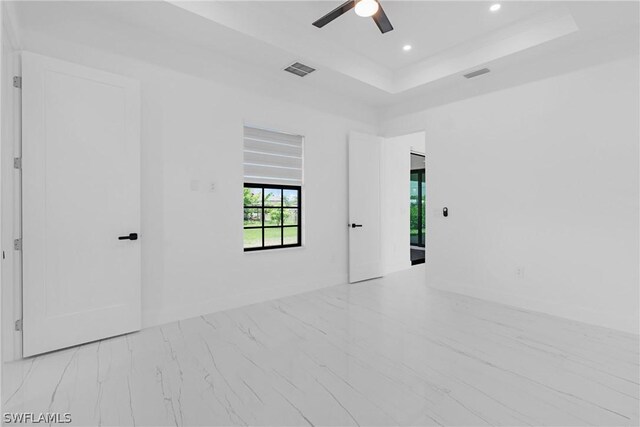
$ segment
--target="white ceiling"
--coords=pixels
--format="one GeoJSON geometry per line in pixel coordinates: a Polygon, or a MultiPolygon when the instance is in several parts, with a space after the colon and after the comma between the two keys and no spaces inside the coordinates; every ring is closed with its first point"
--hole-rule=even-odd
{"type": "Polygon", "coordinates": [[[396,71],[438,53],[501,28],[546,9],[550,9],[553,5],[547,2],[516,2],[506,3],[497,14],[488,10],[490,3],[482,1],[478,2],[463,2],[459,1],[441,2],[426,1],[418,2],[382,1],[382,5],[394,28],[391,32],[382,35],[371,18],[361,18],[352,10],[321,29],[309,26],[311,23],[331,10],[342,1],[311,1],[303,2],[281,1],[263,2],[262,7],[272,12],[283,15],[286,19],[307,27],[309,31],[315,33],[366,57],[383,67],[396,71]],[[401,47],[408,43],[414,48],[409,52],[404,52],[401,47]]]}
{"type": "Polygon", "coordinates": [[[218,78],[212,67],[225,68],[225,77],[250,87],[249,80],[272,82],[273,90],[294,92],[309,89],[319,96],[331,93],[376,108],[402,112],[498,89],[620,56],[638,53],[639,2],[588,1],[547,2],[503,1],[499,13],[489,13],[490,1],[381,1],[395,29],[382,35],[371,19],[357,17],[352,11],[319,30],[310,24],[342,1],[159,1],[21,2],[14,5],[16,19],[22,29],[93,46],[112,52],[163,65],[206,78],[218,78]],[[314,66],[318,71],[302,79],[281,71],[295,60],[314,66]],[[487,66],[492,73],[470,80],[461,77],[464,72],[487,66]],[[408,42],[414,49],[407,53],[400,48],[408,42]]]}

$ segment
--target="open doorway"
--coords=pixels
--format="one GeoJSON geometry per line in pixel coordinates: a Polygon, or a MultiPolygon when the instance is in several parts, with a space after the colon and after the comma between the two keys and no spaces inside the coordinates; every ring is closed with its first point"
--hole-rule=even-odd
{"type": "Polygon", "coordinates": [[[425,208],[426,192],[423,184],[413,184],[415,192],[413,199],[415,208],[411,207],[412,196],[411,191],[412,185],[407,179],[411,180],[412,170],[422,172],[418,180],[424,182],[426,142],[426,135],[424,131],[393,137],[383,138],[381,146],[380,167],[381,171],[380,178],[381,188],[380,193],[381,243],[383,270],[383,274],[409,269],[412,265],[411,248],[416,249],[415,253],[417,262],[425,262],[425,253],[426,237],[424,232],[426,212],[425,208]],[[423,200],[418,204],[419,198],[423,200]]]}
{"type": "Polygon", "coordinates": [[[412,265],[421,264],[425,262],[426,232],[426,177],[425,156],[411,152],[410,191],[410,256],[412,265]]]}

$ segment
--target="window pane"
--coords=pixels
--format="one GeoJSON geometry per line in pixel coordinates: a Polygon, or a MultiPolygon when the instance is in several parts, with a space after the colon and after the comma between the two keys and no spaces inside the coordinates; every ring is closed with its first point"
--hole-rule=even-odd
{"type": "Polygon", "coordinates": [[[244,208],[244,226],[262,226],[262,208],[244,208]]]}
{"type": "Polygon", "coordinates": [[[262,246],[262,227],[257,229],[244,229],[244,248],[253,248],[262,246]]]}
{"type": "Polygon", "coordinates": [[[298,244],[298,227],[285,227],[284,229],[283,227],[284,244],[287,245],[294,244],[298,244]]]}
{"type": "Polygon", "coordinates": [[[281,234],[282,228],[264,228],[265,236],[265,246],[281,246],[281,234]]]}
{"type": "Polygon", "coordinates": [[[419,244],[419,219],[418,194],[419,176],[417,172],[412,172],[410,180],[410,243],[414,245],[419,244]]]}
{"type": "Polygon", "coordinates": [[[244,187],[244,206],[262,206],[262,188],[250,188],[244,187]]]}
{"type": "Polygon", "coordinates": [[[268,226],[281,225],[282,218],[281,217],[281,209],[279,208],[266,208],[265,211],[265,226],[268,226]]]}
{"type": "Polygon", "coordinates": [[[422,207],[421,212],[422,213],[421,218],[421,238],[418,245],[425,246],[426,234],[426,183],[425,181],[426,177],[424,173],[421,178],[422,180],[422,184],[421,203],[422,207]]]}
{"type": "Polygon", "coordinates": [[[298,190],[293,190],[285,189],[284,191],[283,189],[283,194],[284,206],[288,206],[297,207],[298,205],[298,190]]]}
{"type": "Polygon", "coordinates": [[[298,223],[298,209],[286,208],[284,209],[283,210],[283,221],[284,225],[297,225],[298,223]]]}
{"type": "Polygon", "coordinates": [[[265,206],[281,206],[282,200],[282,190],[278,189],[266,188],[264,196],[265,206]]]}

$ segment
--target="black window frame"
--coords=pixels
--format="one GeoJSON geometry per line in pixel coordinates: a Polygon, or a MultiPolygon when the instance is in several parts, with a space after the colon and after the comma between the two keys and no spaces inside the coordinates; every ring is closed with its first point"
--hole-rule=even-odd
{"type": "Polygon", "coordinates": [[[244,248],[244,239],[243,242],[243,248],[245,252],[259,251],[277,249],[298,247],[302,247],[302,186],[285,185],[277,184],[267,184],[245,183],[243,188],[257,188],[262,190],[262,198],[260,206],[245,206],[243,203],[243,219],[244,217],[244,210],[254,208],[261,209],[261,218],[262,224],[259,226],[245,226],[243,221],[243,236],[246,229],[262,229],[262,246],[256,247],[244,248]],[[280,189],[282,193],[279,207],[281,211],[281,225],[265,225],[265,218],[264,209],[278,209],[278,206],[265,206],[264,198],[265,194],[265,189],[280,189]],[[281,238],[280,245],[265,246],[265,229],[281,229],[281,238]],[[283,210],[288,208],[291,209],[297,209],[298,212],[297,225],[284,225],[284,219],[283,210]],[[298,194],[296,206],[284,206],[284,190],[296,190],[298,194]],[[297,228],[297,243],[293,244],[284,244],[284,228],[297,228]]]}
{"type": "MultiPolygon", "coordinates": [[[[425,209],[423,209],[422,200],[424,195],[422,189],[422,184],[426,182],[426,167],[421,169],[414,169],[410,171],[410,181],[412,181],[412,175],[415,174],[417,175],[418,190],[417,199],[418,221],[418,243],[409,243],[413,246],[426,247],[426,222],[425,209]]],[[[426,200],[425,203],[426,206],[426,200]]]]}

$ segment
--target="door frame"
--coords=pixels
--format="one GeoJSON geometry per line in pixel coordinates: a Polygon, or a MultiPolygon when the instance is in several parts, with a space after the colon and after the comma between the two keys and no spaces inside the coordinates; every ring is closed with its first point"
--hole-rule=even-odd
{"type": "Polygon", "coordinates": [[[1,116],[2,137],[0,143],[0,191],[2,247],[2,261],[0,287],[0,309],[2,316],[0,335],[1,360],[5,362],[23,359],[22,344],[22,331],[18,322],[22,320],[22,252],[14,249],[14,239],[21,238],[22,217],[21,212],[21,201],[22,195],[20,170],[14,167],[14,158],[21,158],[21,89],[13,86],[13,76],[21,76],[21,54],[20,47],[15,31],[12,5],[2,2],[2,22],[6,31],[3,35],[5,46],[9,51],[7,55],[2,57],[2,66],[0,80],[3,101],[1,116]]]}
{"type": "Polygon", "coordinates": [[[22,43],[18,30],[18,22],[14,4],[10,2],[0,2],[0,11],[2,27],[0,37],[2,47],[6,50],[1,58],[0,81],[3,102],[0,108],[0,173],[0,206],[1,226],[0,231],[3,256],[0,262],[0,313],[0,361],[5,362],[19,360],[23,357],[22,350],[22,330],[16,330],[16,321],[22,318],[22,276],[21,252],[14,250],[14,239],[21,237],[21,179],[19,170],[14,169],[14,157],[21,157],[21,90],[13,86],[13,76],[21,76],[21,57],[22,43]]]}

